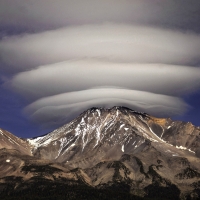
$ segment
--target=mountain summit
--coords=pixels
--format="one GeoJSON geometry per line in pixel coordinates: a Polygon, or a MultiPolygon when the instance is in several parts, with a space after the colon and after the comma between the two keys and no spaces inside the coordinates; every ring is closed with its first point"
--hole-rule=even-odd
{"type": "MultiPolygon", "coordinates": [[[[10,136],[6,138],[7,132],[0,131],[0,137],[4,138],[0,143],[0,148],[4,147],[4,151],[1,152],[9,162],[4,161],[4,173],[0,173],[0,177],[4,180],[9,173],[22,178],[20,180],[26,181],[39,175],[46,180],[50,179],[54,182],[59,182],[62,178],[76,182],[80,181],[89,187],[96,188],[100,191],[109,189],[109,191],[115,186],[123,185],[121,192],[125,191],[129,196],[145,198],[190,199],[200,198],[200,128],[194,126],[190,123],[173,121],[169,118],[156,118],[145,113],[140,113],[124,107],[114,107],[109,109],[99,108],[92,108],[84,112],[78,117],[69,123],[44,136],[23,140],[17,143],[13,141],[13,146],[8,143],[10,136]],[[15,165],[15,169],[11,170],[6,175],[5,170],[9,165],[13,166],[12,157],[21,161],[15,165]],[[42,173],[38,168],[39,165],[44,171],[50,168],[54,168],[52,174],[42,173]],[[14,149],[18,153],[13,153],[14,149]],[[39,171],[33,171],[37,168],[39,171]],[[129,188],[127,191],[123,188],[129,188]]],[[[18,187],[21,188],[20,183],[17,181],[18,187]]]]}

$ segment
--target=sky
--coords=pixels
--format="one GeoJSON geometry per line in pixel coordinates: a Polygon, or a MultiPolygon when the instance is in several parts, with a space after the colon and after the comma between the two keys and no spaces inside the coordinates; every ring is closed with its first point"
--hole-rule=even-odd
{"type": "Polygon", "coordinates": [[[0,127],[20,137],[29,138],[45,134],[71,121],[81,113],[92,107],[102,107],[109,108],[115,106],[125,106],[140,112],[145,112],[156,117],[169,117],[174,120],[189,121],[200,127],[200,0],[191,0],[93,0],[0,0],[0,127]]]}

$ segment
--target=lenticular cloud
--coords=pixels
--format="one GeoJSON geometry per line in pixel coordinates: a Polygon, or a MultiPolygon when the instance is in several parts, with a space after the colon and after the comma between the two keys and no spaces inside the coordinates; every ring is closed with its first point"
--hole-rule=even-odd
{"type": "MultiPolygon", "coordinates": [[[[23,96],[27,101],[27,105],[24,111],[31,119],[46,127],[62,125],[70,120],[81,112],[93,106],[109,107],[116,106],[125,106],[157,116],[169,116],[178,115],[186,111],[189,107],[181,98],[185,95],[191,93],[200,87],[200,68],[195,65],[199,62],[200,52],[200,36],[196,33],[183,30],[188,24],[182,21],[188,14],[187,9],[180,9],[178,3],[171,0],[158,4],[154,2],[136,0],[123,2],[119,0],[95,1],[88,0],[84,2],[79,0],[75,1],[49,0],[28,2],[24,0],[19,0],[11,3],[11,0],[0,2],[0,7],[9,8],[15,12],[4,12],[5,8],[0,10],[0,22],[6,27],[18,25],[23,30],[21,35],[4,36],[0,35],[0,63],[3,73],[9,75],[4,79],[4,86],[23,96]],[[174,13],[170,7],[173,6],[174,13]]],[[[200,19],[195,14],[194,24],[200,19]]],[[[196,7],[190,6],[195,13],[196,7]]],[[[183,2],[183,8],[188,7],[183,2]]]]}
{"type": "Polygon", "coordinates": [[[117,63],[95,60],[76,60],[57,63],[40,67],[30,71],[19,73],[15,76],[9,84],[19,93],[34,100],[44,97],[69,92],[85,90],[90,88],[99,87],[118,87],[141,91],[149,91],[149,92],[167,95],[176,96],[191,92],[193,89],[197,89],[200,85],[200,81],[199,77],[200,73],[200,69],[195,67],[158,64],[145,64],[123,63],[117,63]]]}
{"type": "Polygon", "coordinates": [[[169,116],[178,115],[185,112],[189,106],[177,96],[188,93],[200,86],[200,82],[199,78],[200,72],[199,68],[184,66],[157,64],[143,64],[115,63],[106,61],[90,60],[80,60],[68,61],[40,67],[30,71],[18,73],[8,85],[22,95],[29,98],[29,100],[34,102],[25,108],[25,113],[29,115],[32,120],[40,123],[47,127],[52,124],[55,125],[60,125],[65,122],[74,117],[84,110],[94,106],[106,107],[121,106],[125,106],[157,116],[169,116]],[[187,88],[182,86],[187,84],[187,88]]]}
{"type": "Polygon", "coordinates": [[[182,114],[188,106],[182,100],[176,97],[169,96],[140,91],[124,89],[120,88],[95,88],[81,91],[65,93],[53,96],[43,98],[38,100],[26,107],[25,112],[30,116],[33,121],[42,122],[43,126],[47,127],[51,124],[48,122],[53,121],[53,125],[60,125],[68,119],[73,119],[78,113],[82,112],[90,107],[96,106],[109,108],[115,105],[128,107],[133,109],[138,110],[156,115],[160,117],[182,114]]]}
{"type": "Polygon", "coordinates": [[[122,24],[108,24],[106,23],[101,25],[87,25],[75,26],[34,34],[29,34],[22,36],[17,36],[3,39],[0,43],[0,51],[1,61],[7,69],[4,70],[20,71],[29,70],[38,66],[61,62],[68,60],[87,59],[97,59],[121,63],[161,63],[168,64],[187,65],[196,62],[200,55],[199,47],[200,45],[200,36],[194,34],[154,27],[122,24]]]}

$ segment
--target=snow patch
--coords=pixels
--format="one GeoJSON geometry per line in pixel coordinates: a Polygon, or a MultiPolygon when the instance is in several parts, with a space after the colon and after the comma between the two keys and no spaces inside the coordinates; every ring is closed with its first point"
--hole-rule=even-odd
{"type": "Polygon", "coordinates": [[[196,153],[190,149],[185,148],[187,147],[180,146],[176,146],[177,149],[187,150],[193,153],[196,153]]]}
{"type": "Polygon", "coordinates": [[[118,116],[119,115],[119,111],[117,109],[116,115],[118,116]]]}
{"type": "Polygon", "coordinates": [[[113,138],[111,137],[115,136],[115,134],[111,134],[113,135],[109,138],[113,138]]]}
{"type": "Polygon", "coordinates": [[[180,149],[187,150],[187,148],[182,146],[176,146],[176,148],[180,149]]]}
{"type": "Polygon", "coordinates": [[[19,147],[20,145],[18,143],[7,135],[8,138],[10,142],[14,144],[14,143],[18,145],[19,147]]]}
{"type": "Polygon", "coordinates": [[[151,141],[154,142],[158,142],[158,141],[148,136],[144,130],[145,129],[143,129],[140,127],[138,127],[138,129],[141,133],[142,131],[143,137],[145,137],[151,141]]]}
{"type": "MultiPolygon", "coordinates": [[[[155,136],[164,143],[166,143],[166,141],[165,141],[158,136],[158,135],[154,133],[152,129],[149,127],[150,132],[153,133],[154,137],[155,136]]],[[[161,136],[161,138],[164,132],[164,129],[161,136]]],[[[163,129],[163,128],[162,127],[162,129],[163,129]]]]}
{"type": "Polygon", "coordinates": [[[123,125],[120,125],[119,130],[124,126],[125,126],[125,124],[121,124],[123,125]]]}
{"type": "Polygon", "coordinates": [[[10,138],[9,137],[9,141],[14,144],[10,138]]]}
{"type": "Polygon", "coordinates": [[[28,142],[32,145],[36,147],[39,146],[38,142],[42,139],[44,138],[42,137],[36,137],[38,138],[31,139],[27,139],[28,142]]]}
{"type": "Polygon", "coordinates": [[[10,159],[7,159],[6,162],[10,162],[10,159]]]}
{"type": "Polygon", "coordinates": [[[121,148],[122,152],[124,152],[124,146],[123,144],[121,148]]]}
{"type": "Polygon", "coordinates": [[[172,156],[179,156],[179,154],[172,154],[172,156]]]}
{"type": "Polygon", "coordinates": [[[100,118],[101,114],[99,109],[95,110],[98,112],[98,115],[100,118]]]}

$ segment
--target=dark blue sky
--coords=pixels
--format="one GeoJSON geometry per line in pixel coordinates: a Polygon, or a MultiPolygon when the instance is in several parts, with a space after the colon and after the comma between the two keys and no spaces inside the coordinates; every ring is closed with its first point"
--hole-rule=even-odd
{"type": "Polygon", "coordinates": [[[193,94],[189,95],[185,97],[184,98],[185,101],[191,106],[188,111],[184,114],[179,116],[173,117],[172,118],[172,119],[177,120],[189,122],[191,122],[196,126],[200,126],[200,90],[197,91],[193,94]]]}
{"type": "Polygon", "coordinates": [[[0,127],[7,130],[20,137],[32,137],[44,134],[68,122],[85,110],[93,106],[110,107],[117,105],[123,105],[139,111],[143,111],[158,117],[170,117],[175,120],[189,121],[200,127],[200,5],[200,1],[176,0],[163,1],[155,0],[134,0],[130,1],[112,0],[103,1],[89,0],[84,1],[80,0],[73,1],[69,0],[43,0],[39,1],[27,0],[14,1],[10,0],[0,0],[0,127]]]}

